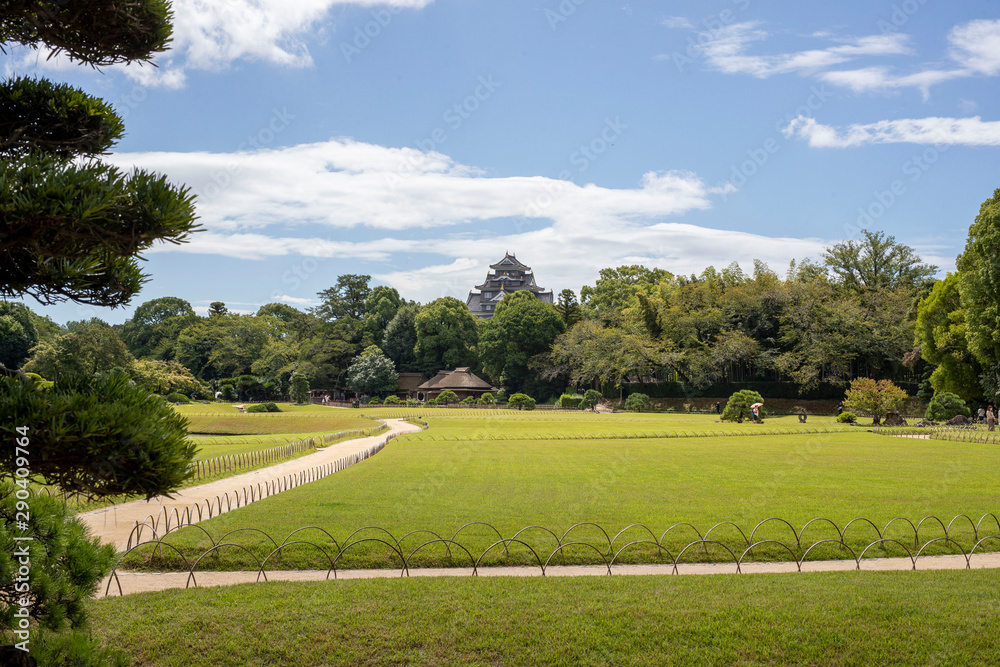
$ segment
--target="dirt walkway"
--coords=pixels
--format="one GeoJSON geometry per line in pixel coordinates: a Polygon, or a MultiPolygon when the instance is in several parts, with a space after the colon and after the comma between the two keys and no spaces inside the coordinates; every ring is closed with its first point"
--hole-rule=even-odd
{"type": "MultiPolygon", "coordinates": [[[[255,571],[221,572],[202,571],[189,578],[189,572],[152,573],[120,572],[116,581],[109,577],[102,582],[97,596],[118,597],[120,588],[123,595],[144,592],[189,587],[207,587],[257,582],[266,580],[255,571]]],[[[265,577],[269,581],[323,581],[329,579],[332,586],[335,580],[389,578],[400,578],[401,570],[341,570],[334,574],[324,570],[268,570],[265,577]]],[[[611,568],[612,575],[648,576],[736,574],[736,565],[730,564],[680,564],[675,574],[673,565],[616,565],[611,568]]],[[[905,571],[914,569],[914,562],[909,558],[862,559],[859,564],[849,560],[802,562],[800,572],[851,571],[857,569],[864,571],[905,571]]],[[[968,562],[963,555],[922,557],[916,561],[916,570],[967,569],[1000,569],[1000,553],[975,554],[968,562]]],[[[551,566],[545,569],[544,576],[555,577],[605,576],[609,574],[608,566],[551,566]]],[[[539,567],[493,567],[478,569],[477,575],[483,577],[534,577],[543,576],[539,567]]],[[[776,563],[743,563],[740,567],[741,574],[795,573],[800,570],[795,562],[776,563]]],[[[411,577],[468,577],[473,575],[473,568],[428,568],[408,570],[411,577]]]]}
{"type": "Polygon", "coordinates": [[[77,515],[89,527],[92,534],[122,550],[135,545],[137,539],[144,541],[155,537],[154,531],[163,531],[167,524],[175,525],[180,517],[185,517],[185,523],[198,521],[230,510],[295,486],[310,482],[337,471],[399,434],[418,431],[419,427],[399,419],[384,420],[391,430],[376,436],[346,441],[332,445],[309,455],[214,482],[180,490],[172,498],[158,497],[148,501],[138,500],[77,515]],[[137,532],[136,525],[145,523],[149,527],[137,532]]]}

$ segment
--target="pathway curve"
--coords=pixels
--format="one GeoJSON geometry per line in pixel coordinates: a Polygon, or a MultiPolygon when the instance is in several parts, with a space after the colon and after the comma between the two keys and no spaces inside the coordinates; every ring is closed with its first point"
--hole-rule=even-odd
{"type": "MultiPolygon", "coordinates": [[[[148,573],[144,572],[119,572],[116,582],[107,577],[100,585],[98,597],[117,597],[120,593],[126,595],[134,593],[183,588],[190,586],[207,587],[258,582],[258,571],[212,572],[197,572],[189,583],[189,572],[148,573]]],[[[809,561],[801,563],[801,572],[853,571],[859,568],[863,571],[879,571],[989,569],[1000,569],[1000,553],[976,554],[969,562],[964,555],[921,557],[914,562],[909,558],[862,559],[859,564],[852,560],[809,561]]],[[[679,564],[675,574],[673,565],[616,565],[612,567],[613,575],[649,576],[736,574],[735,564],[679,564]]],[[[323,581],[329,579],[332,586],[334,575],[326,570],[267,570],[267,581],[323,581]]],[[[544,577],[608,576],[608,566],[551,566],[545,569],[544,577]]],[[[799,572],[796,562],[751,563],[741,563],[740,574],[771,574],[799,572]]],[[[477,575],[483,577],[540,577],[542,573],[539,567],[492,567],[477,569],[477,575]]],[[[400,578],[401,570],[337,570],[337,580],[357,579],[400,578]]],[[[472,568],[427,568],[409,570],[410,577],[470,577],[473,572],[472,568]]]]}
{"type": "MultiPolygon", "coordinates": [[[[265,484],[275,479],[299,474],[353,455],[358,455],[400,434],[419,431],[419,427],[400,419],[383,420],[391,429],[376,436],[345,441],[324,448],[312,454],[257,470],[197,486],[181,489],[170,498],[161,496],[148,500],[138,500],[76,515],[89,527],[92,535],[99,537],[103,542],[112,544],[120,551],[126,549],[135,526],[144,522],[149,517],[168,516],[175,510],[180,513],[203,504],[208,500],[249,487],[265,484]]],[[[215,515],[230,509],[220,504],[219,509],[214,511],[215,515]]]]}

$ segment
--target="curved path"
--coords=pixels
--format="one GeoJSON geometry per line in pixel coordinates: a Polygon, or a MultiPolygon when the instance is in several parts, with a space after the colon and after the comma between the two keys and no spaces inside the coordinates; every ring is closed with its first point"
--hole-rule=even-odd
{"type": "MultiPolygon", "coordinates": [[[[374,436],[346,441],[329,446],[302,457],[231,477],[197,486],[181,489],[170,498],[162,496],[146,500],[138,500],[76,515],[89,527],[92,535],[100,538],[103,542],[113,544],[119,550],[125,550],[136,524],[142,524],[150,516],[157,517],[164,513],[168,515],[175,510],[179,512],[201,505],[209,499],[279,478],[295,475],[336,461],[342,458],[362,453],[400,434],[419,431],[419,427],[398,418],[383,421],[391,430],[374,436]]],[[[213,514],[219,514],[229,509],[222,507],[213,514]]]]}

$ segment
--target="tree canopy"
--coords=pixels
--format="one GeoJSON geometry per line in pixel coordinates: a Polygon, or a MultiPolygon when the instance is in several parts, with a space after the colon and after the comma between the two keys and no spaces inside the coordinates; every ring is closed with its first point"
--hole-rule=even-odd
{"type": "Polygon", "coordinates": [[[474,366],[476,360],[475,347],[478,342],[478,330],[475,318],[464,303],[452,297],[442,297],[422,308],[415,318],[416,344],[414,351],[417,358],[417,364],[428,376],[432,376],[440,370],[466,366],[474,366]]]}
{"type": "Polygon", "coordinates": [[[496,382],[513,391],[536,390],[541,373],[537,365],[532,369],[532,361],[549,352],[556,337],[565,332],[566,326],[553,307],[538,300],[530,291],[517,291],[504,298],[498,306],[493,317],[484,324],[479,340],[478,353],[484,372],[496,382]]]}
{"type": "Polygon", "coordinates": [[[901,287],[915,287],[933,276],[937,267],[925,264],[910,247],[896,242],[894,237],[878,231],[861,230],[861,240],[850,240],[836,244],[824,253],[824,262],[842,286],[853,290],[894,289],[901,287]]]}

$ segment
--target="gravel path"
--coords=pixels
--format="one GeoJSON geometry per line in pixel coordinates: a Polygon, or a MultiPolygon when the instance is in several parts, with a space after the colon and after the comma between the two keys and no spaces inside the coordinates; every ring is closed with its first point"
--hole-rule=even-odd
{"type": "MultiPolygon", "coordinates": [[[[209,506],[213,516],[237,507],[235,503],[215,502],[227,494],[233,497],[238,493],[244,498],[249,489],[264,489],[264,498],[269,493],[266,489],[273,489],[275,480],[303,479],[303,484],[312,481],[318,468],[334,466],[338,460],[361,454],[399,434],[420,431],[419,427],[399,419],[385,420],[391,430],[376,436],[346,441],[329,446],[309,455],[217,481],[180,490],[171,498],[161,496],[148,500],[138,500],[77,515],[89,528],[93,535],[123,551],[136,541],[136,525],[145,523],[157,530],[170,518],[190,513],[208,518],[209,506]]],[[[153,538],[153,530],[143,529],[140,535],[143,541],[153,538]]],[[[250,501],[262,499],[250,493],[250,501]]]]}
{"type": "MultiPolygon", "coordinates": [[[[123,572],[118,574],[117,581],[107,577],[101,584],[98,596],[118,597],[120,591],[126,595],[136,593],[188,587],[207,587],[251,583],[265,580],[254,571],[219,572],[195,572],[193,579],[187,572],[151,573],[123,572]]],[[[329,579],[331,585],[335,585],[334,574],[324,570],[269,570],[266,574],[267,581],[323,581],[329,579]]],[[[675,574],[672,565],[615,565],[612,569],[613,576],[670,576],[675,574]]],[[[860,560],[860,571],[901,571],[914,569],[914,563],[908,558],[882,558],[860,560]]],[[[916,561],[916,570],[967,569],[966,556],[948,556],[922,557],[916,561]]],[[[549,566],[543,576],[554,577],[608,576],[608,568],[604,566],[549,566]]],[[[798,568],[795,562],[776,563],[742,563],[740,573],[748,575],[757,574],[798,573],[798,568]]],[[[540,577],[542,573],[539,567],[493,567],[478,569],[478,577],[540,577]]],[[[730,564],[683,564],[678,566],[676,575],[736,574],[736,565],[730,564]]],[[[802,562],[801,572],[851,571],[859,568],[853,560],[802,562]]],[[[388,578],[400,578],[401,570],[341,570],[336,573],[336,580],[388,578]]],[[[472,568],[428,568],[408,570],[411,577],[470,577],[473,573],[472,568]]],[[[1000,553],[975,554],[967,564],[971,569],[1000,568],[1000,553]]]]}

